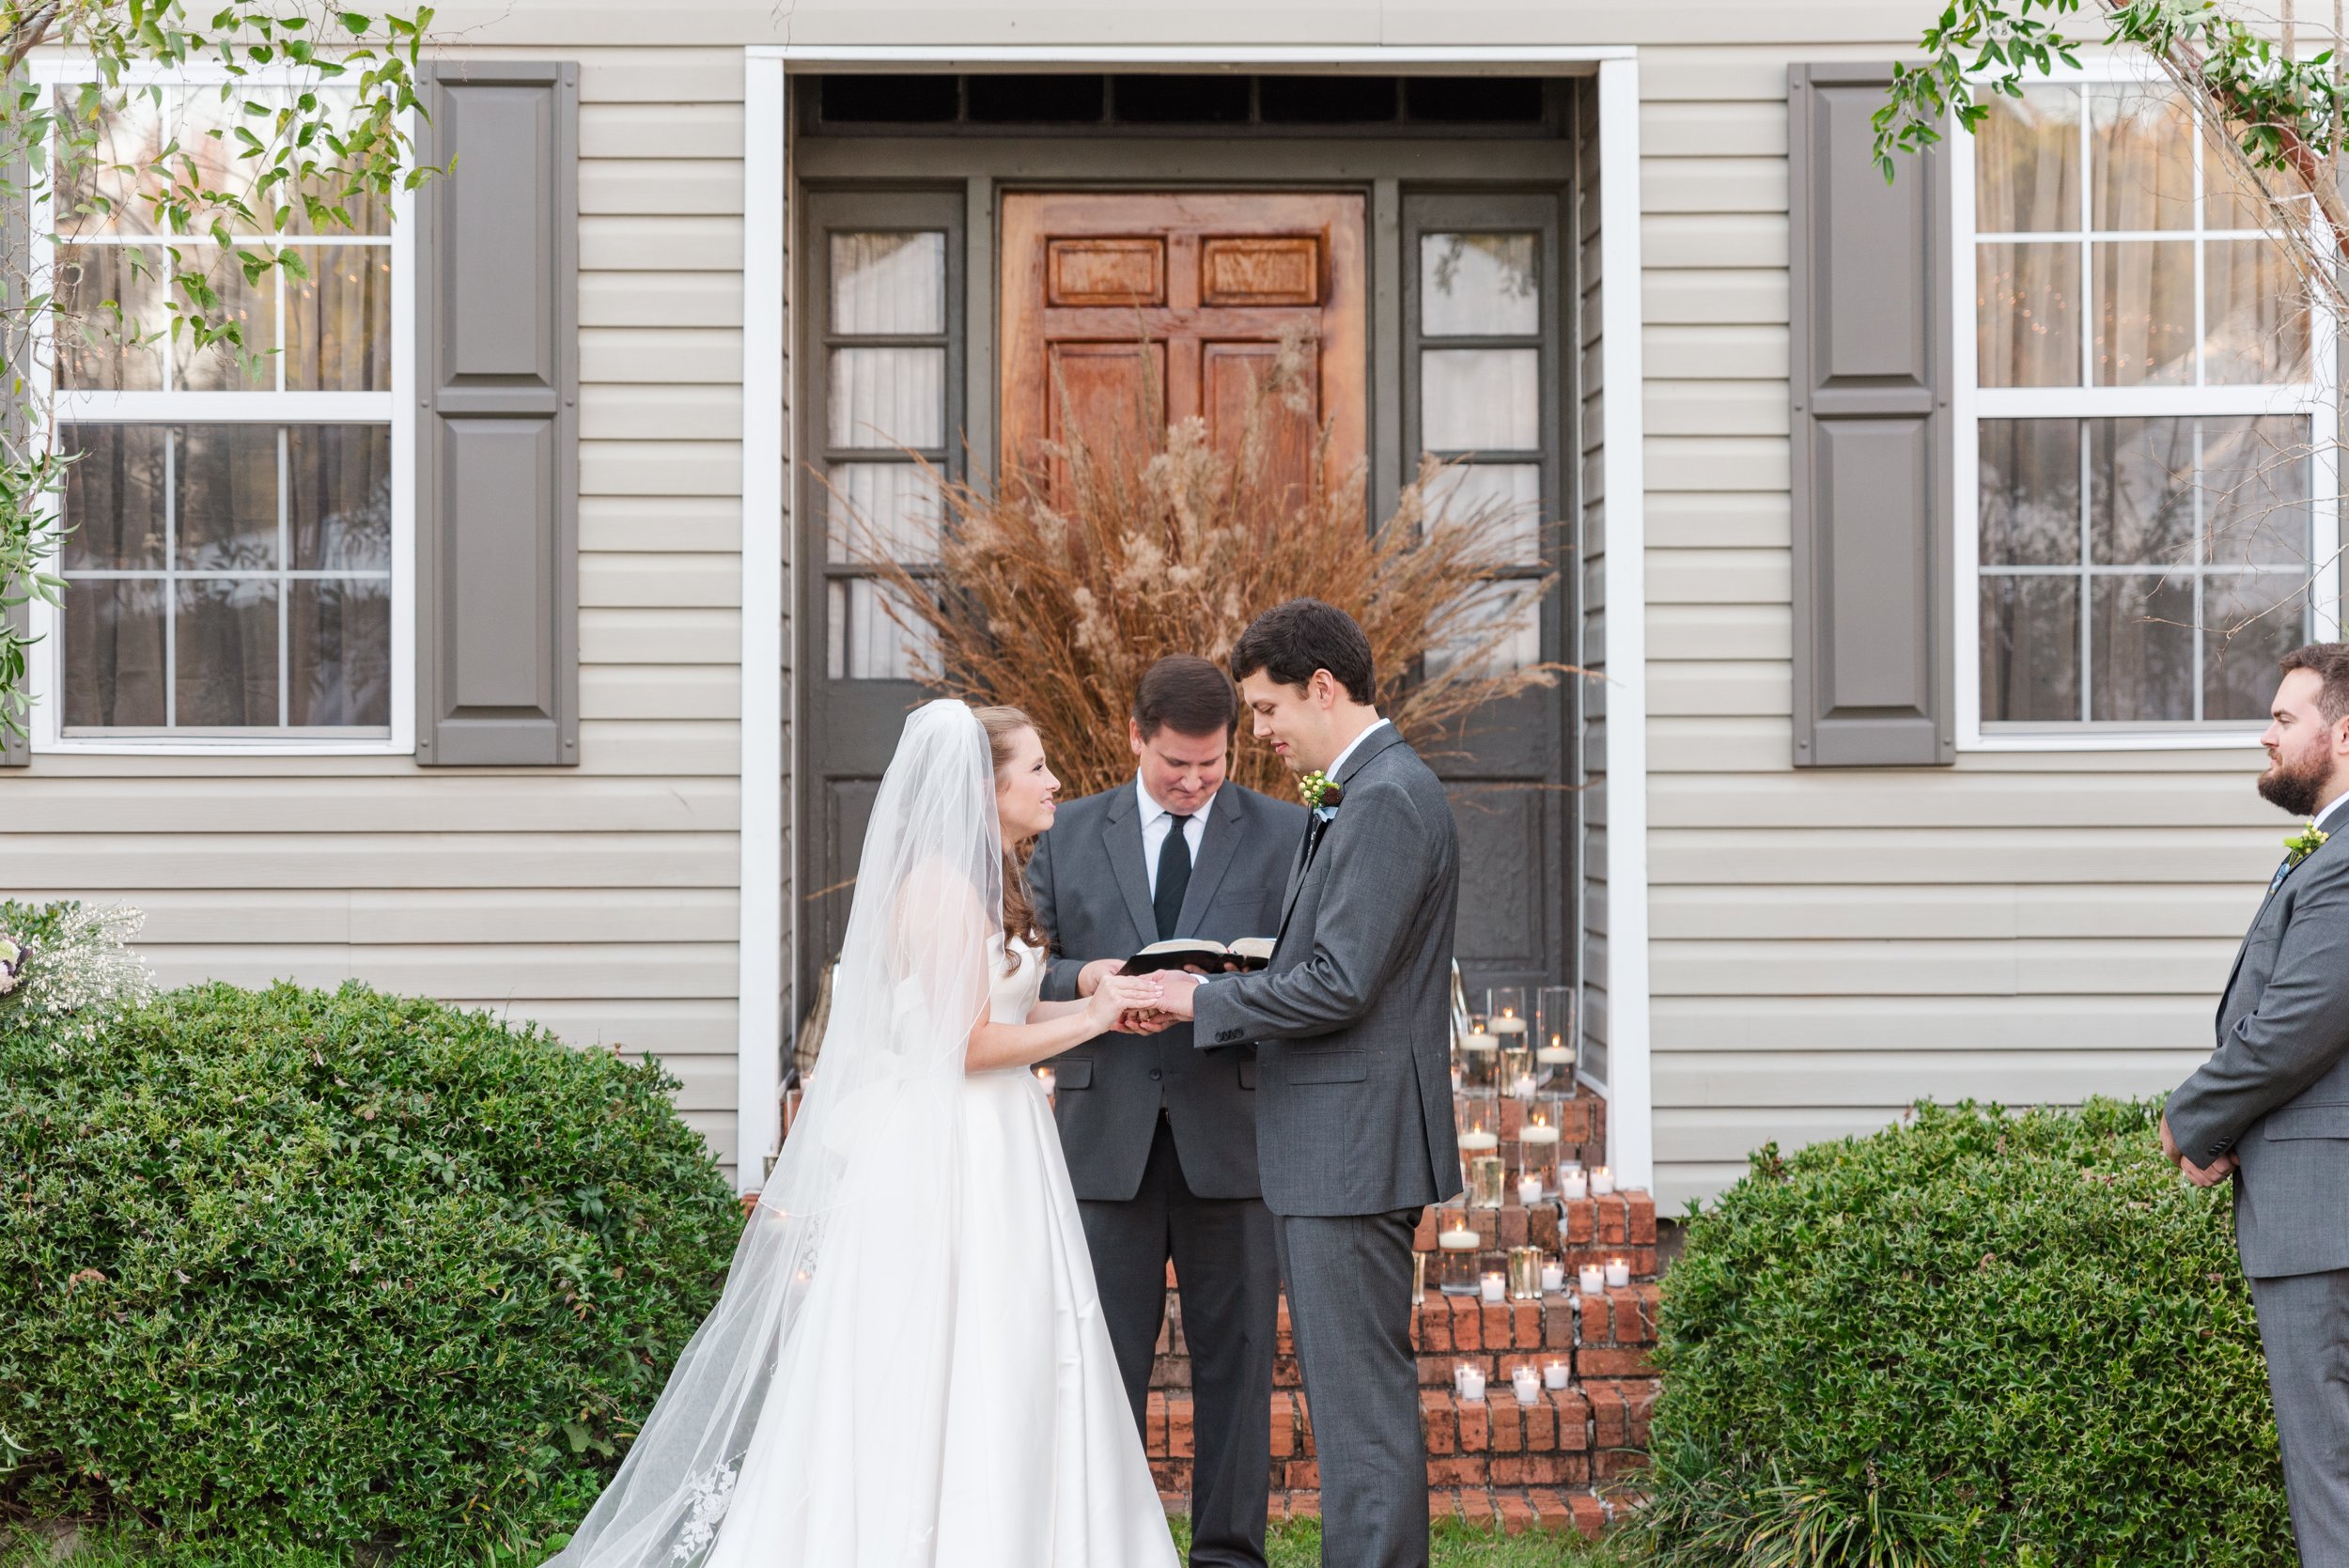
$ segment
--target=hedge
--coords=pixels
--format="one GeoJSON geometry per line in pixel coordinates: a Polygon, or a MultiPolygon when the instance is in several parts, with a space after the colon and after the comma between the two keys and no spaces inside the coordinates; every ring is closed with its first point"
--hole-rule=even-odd
{"type": "Polygon", "coordinates": [[[599,1484],[720,1287],[740,1221],[728,1184],[668,1099],[675,1083],[655,1064],[566,1047],[539,1030],[351,984],[332,994],[283,985],[260,993],[219,984],[171,993],[84,1035],[23,1011],[0,1017],[0,1502],[47,1514],[125,1509],[175,1533],[332,1547],[397,1539],[404,1562],[464,1558],[568,1527],[599,1484]]]}
{"type": "Polygon", "coordinates": [[[1781,1157],[1768,1148],[1712,1210],[1689,1215],[1687,1252],[1664,1281],[1654,1465],[1643,1529],[1662,1568],[1832,1564],[2263,1565],[2293,1560],[2275,1431],[2253,1312],[2234,1253],[2226,1192],[2191,1189],[2157,1154],[2155,1104],[2095,1101],[2076,1112],[1921,1106],[1903,1126],[1781,1157]]]}

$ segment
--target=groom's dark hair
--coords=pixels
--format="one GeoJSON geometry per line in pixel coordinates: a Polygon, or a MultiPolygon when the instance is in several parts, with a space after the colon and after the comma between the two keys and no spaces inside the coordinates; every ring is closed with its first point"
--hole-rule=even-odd
{"type": "Polygon", "coordinates": [[[1231,681],[1212,661],[1199,656],[1180,654],[1159,658],[1144,674],[1138,685],[1132,717],[1145,741],[1166,727],[1187,737],[1202,737],[1222,733],[1227,739],[1237,720],[1237,699],[1231,681]]]}
{"type": "Polygon", "coordinates": [[[1372,705],[1376,693],[1372,648],[1360,625],[1346,612],[1314,598],[1299,598],[1283,602],[1257,615],[1235,644],[1229,660],[1232,675],[1237,682],[1261,671],[1280,684],[1301,688],[1308,684],[1316,670],[1328,670],[1355,704],[1372,705]]]}
{"type": "Polygon", "coordinates": [[[2336,724],[2349,715],[2349,643],[2317,643],[2302,646],[2278,661],[2280,675],[2305,669],[2316,675],[2322,683],[2317,706],[2326,725],[2336,724]]]}

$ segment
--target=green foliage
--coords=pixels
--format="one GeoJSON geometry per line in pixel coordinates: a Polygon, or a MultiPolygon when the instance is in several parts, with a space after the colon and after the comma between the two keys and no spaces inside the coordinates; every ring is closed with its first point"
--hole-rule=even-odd
{"type": "Polygon", "coordinates": [[[2191,1189],[2158,1155],[2155,1104],[2093,1101],[2077,1112],[1922,1106],[1907,1125],[1781,1157],[1770,1147],[1710,1213],[1690,1213],[1688,1251],[1665,1279],[1651,1500],[1641,1525],[1663,1568],[1837,1568],[1900,1564],[2251,1567],[2293,1560],[2278,1451],[2253,1312],[2234,1254],[2225,1192],[2191,1189]]]}
{"type": "Polygon", "coordinates": [[[0,1502],[49,1515],[127,1509],[177,1537],[340,1550],[363,1539],[404,1538],[402,1561],[474,1560],[568,1527],[583,1513],[719,1289],[740,1222],[729,1187],[666,1096],[675,1084],[657,1065],[568,1048],[540,1031],[352,985],[335,992],[209,986],[170,993],[66,1049],[62,1024],[24,1013],[0,1020],[0,1502]]]}
{"type": "Polygon", "coordinates": [[[289,282],[308,276],[301,253],[275,237],[352,228],[354,206],[420,183],[432,171],[414,166],[410,121],[429,7],[406,15],[304,8],[260,0],[0,0],[0,209],[20,209],[34,196],[23,173],[56,194],[50,217],[63,237],[114,224],[154,240],[121,251],[133,277],[163,280],[162,319],[139,319],[115,299],[71,303],[70,278],[53,291],[21,248],[0,257],[0,737],[23,730],[28,640],[8,612],[33,599],[57,603],[64,582],[41,568],[56,546],[56,505],[70,458],[55,450],[42,397],[22,368],[43,337],[120,346],[169,338],[194,351],[219,344],[257,361],[221,286],[232,267],[249,285],[274,270],[289,282]],[[108,133],[114,115],[132,101],[163,101],[155,78],[174,79],[192,69],[220,72],[225,124],[199,132],[218,147],[187,147],[176,136],[136,151],[108,133]],[[18,68],[38,48],[89,70],[86,85],[53,91],[26,79],[18,68]],[[233,170],[234,179],[212,179],[207,165],[233,170]]]}

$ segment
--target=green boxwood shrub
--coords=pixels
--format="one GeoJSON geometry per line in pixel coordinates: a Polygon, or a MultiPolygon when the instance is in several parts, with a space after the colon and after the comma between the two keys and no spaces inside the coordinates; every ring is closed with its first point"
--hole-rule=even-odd
{"type": "Polygon", "coordinates": [[[740,1223],[731,1190],[696,1135],[675,1114],[660,1066],[568,1048],[541,1031],[350,984],[333,994],[284,985],[258,993],[218,984],[171,993],[101,1028],[95,1039],[25,1014],[0,1018],[0,1502],[48,1514],[126,1509],[178,1534],[329,1546],[398,1539],[402,1562],[470,1559],[568,1527],[584,1508],[719,1290],[740,1223]]]}
{"type": "Polygon", "coordinates": [[[1905,1563],[2225,1568],[2293,1561],[2278,1446],[2253,1312],[2234,1252],[2226,1190],[2193,1190],[2158,1156],[2155,1104],[2093,1101],[2076,1113],[1923,1106],[1902,1126],[1781,1157],[1770,1148],[1710,1212],[1690,1215],[1686,1253],[1665,1280],[1647,1538],[1663,1568],[1905,1563]]]}

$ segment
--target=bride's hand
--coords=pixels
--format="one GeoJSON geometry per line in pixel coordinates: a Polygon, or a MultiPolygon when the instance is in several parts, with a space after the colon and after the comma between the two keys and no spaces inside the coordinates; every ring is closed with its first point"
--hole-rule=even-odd
{"type": "Polygon", "coordinates": [[[1100,1032],[1115,1030],[1122,1015],[1153,1008],[1160,999],[1163,987],[1155,976],[1112,976],[1103,977],[1091,998],[1086,999],[1086,1016],[1100,1032]]]}

